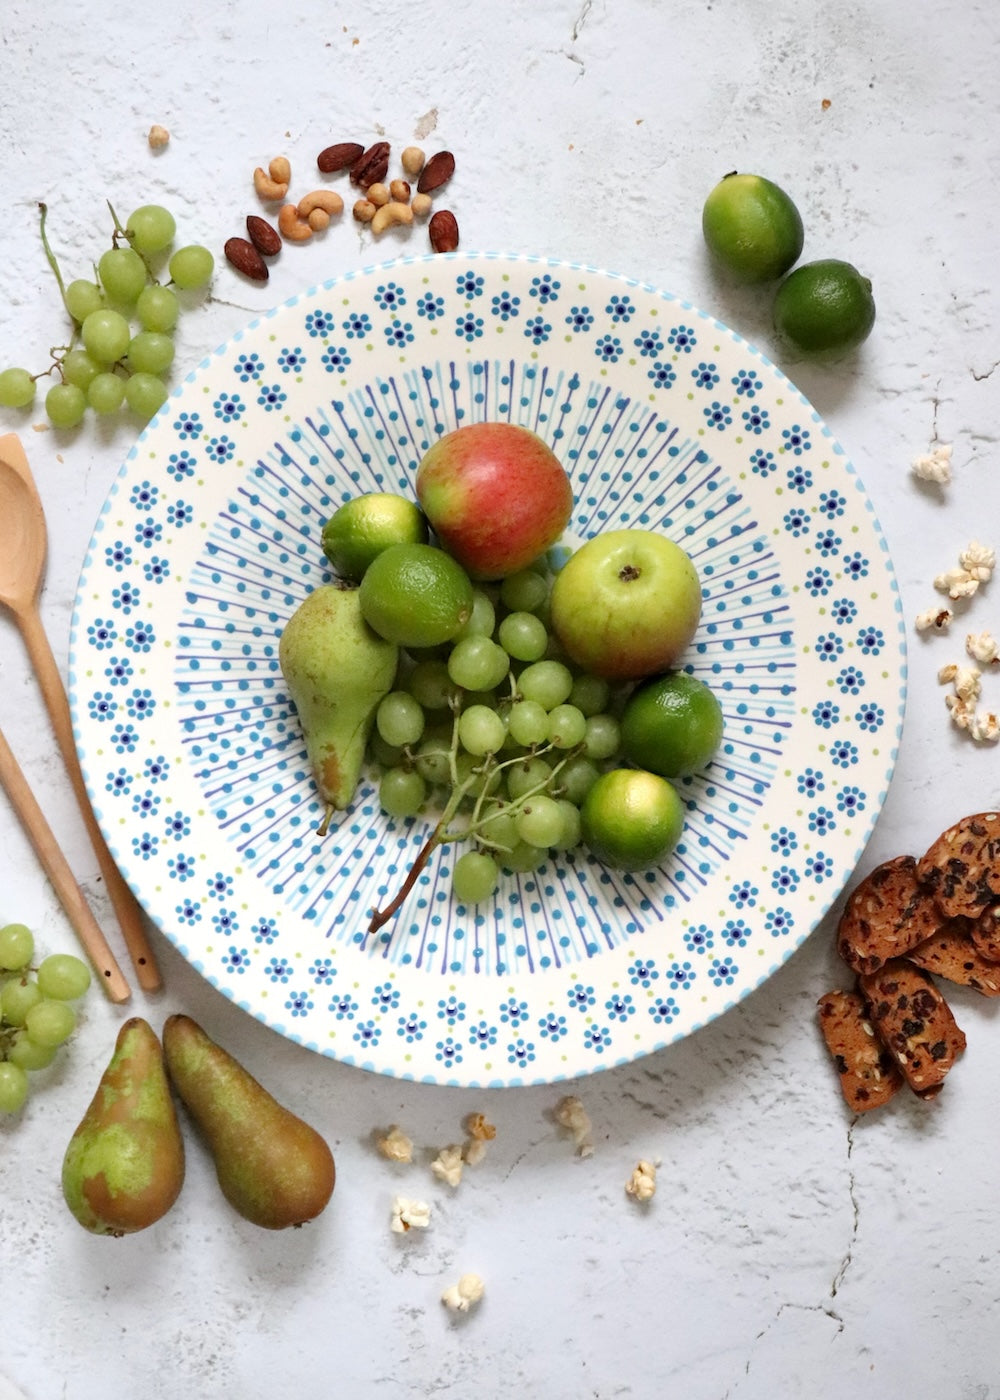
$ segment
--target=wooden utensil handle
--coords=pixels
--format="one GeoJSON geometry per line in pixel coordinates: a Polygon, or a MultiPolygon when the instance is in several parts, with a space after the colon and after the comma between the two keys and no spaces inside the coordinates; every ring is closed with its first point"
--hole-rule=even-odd
{"type": "Polygon", "coordinates": [[[131,990],[41,810],[4,736],[0,732],[0,780],[38,857],[108,996],[113,1002],[120,1003],[129,1000],[131,990]]]}
{"type": "Polygon", "coordinates": [[[146,990],[159,990],[162,982],[155,955],[149,942],[142,910],[125,880],[103,838],[89,799],[72,732],[72,720],[67,696],[55,658],[37,610],[18,612],[17,617],[42,693],[54,732],[101,870],[140,985],[146,990]]]}

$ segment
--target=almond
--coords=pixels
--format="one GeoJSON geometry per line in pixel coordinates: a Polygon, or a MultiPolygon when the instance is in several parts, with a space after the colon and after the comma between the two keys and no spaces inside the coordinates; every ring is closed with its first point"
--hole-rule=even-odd
{"type": "Polygon", "coordinates": [[[390,145],[387,141],[380,141],[375,143],[361,154],[350,167],[350,179],[352,183],[366,190],[373,184],[382,182],[388,170],[390,145]]]}
{"type": "Polygon", "coordinates": [[[327,147],[321,151],[317,159],[317,166],[322,173],[333,173],[351,167],[364,153],[364,148],[360,143],[352,142],[340,142],[327,147]]]}
{"type": "Polygon", "coordinates": [[[431,157],[423,168],[418,180],[417,189],[419,193],[429,193],[443,186],[453,175],[455,167],[455,160],[453,155],[450,151],[444,150],[437,153],[431,157]]]}
{"type": "Polygon", "coordinates": [[[248,215],[246,222],[249,238],[254,247],[263,256],[273,256],[280,252],[282,245],[282,238],[276,229],[262,217],[257,215],[248,215]]]}
{"type": "Polygon", "coordinates": [[[428,230],[431,247],[435,253],[447,253],[457,250],[459,243],[459,231],[456,218],[450,210],[438,210],[432,216],[428,225],[428,230]]]}
{"type": "Polygon", "coordinates": [[[224,249],[225,257],[238,272],[254,281],[267,281],[269,276],[268,269],[257,249],[248,240],[238,237],[232,237],[225,242],[224,249]]]}

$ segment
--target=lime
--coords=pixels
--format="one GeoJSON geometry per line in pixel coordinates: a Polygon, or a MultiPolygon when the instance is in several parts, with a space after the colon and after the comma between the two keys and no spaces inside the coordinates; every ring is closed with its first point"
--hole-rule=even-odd
{"type": "Polygon", "coordinates": [[[776,330],[792,347],[806,354],[843,354],[861,345],[873,329],[876,311],[870,281],[850,263],[834,259],[825,259],[802,265],[789,275],[778,288],[773,305],[773,319],[776,330]]]}
{"type": "Polygon", "coordinates": [[[376,555],[365,572],[359,588],[359,602],[364,619],[381,636],[402,646],[414,648],[432,647],[452,639],[471,615],[474,599],[473,586],[467,574],[450,555],[429,543],[393,543],[376,555]]]}
{"type": "Polygon", "coordinates": [[[802,251],[804,236],[802,220],[794,203],[780,187],[762,176],[732,172],[723,178],[708,195],[703,208],[702,227],[707,247],[720,264],[743,283],[759,283],[779,278],[794,264],[802,251]]]}
{"type": "Polygon", "coordinates": [[[685,672],[673,672],[644,682],[629,697],[622,714],[620,724],[622,750],[628,762],[667,778],[676,778],[693,773],[706,766],[720,745],[723,731],[723,717],[720,704],[711,689],[697,678],[685,672]]]}
{"type": "Polygon", "coordinates": [[[355,497],[341,505],[327,520],[322,533],[323,552],[337,573],[347,580],[359,582],[373,559],[388,546],[401,543],[427,543],[429,531],[426,519],[416,502],[394,493],[374,492],[355,497]]]}
{"type": "Polygon", "coordinates": [[[679,842],[684,822],[684,805],[672,785],[661,776],[639,769],[616,768],[602,773],[590,788],[581,808],[582,839],[600,862],[614,869],[637,871],[651,868],[661,863],[679,842]]]}

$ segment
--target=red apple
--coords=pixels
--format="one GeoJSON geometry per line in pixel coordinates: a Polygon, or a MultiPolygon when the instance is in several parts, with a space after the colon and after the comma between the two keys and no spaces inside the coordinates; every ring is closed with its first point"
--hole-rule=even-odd
{"type": "Polygon", "coordinates": [[[415,482],[417,498],[440,543],[475,580],[501,579],[528,566],[560,538],[570,518],[573,502],[571,482],[559,459],[537,435],[525,428],[500,421],[465,425],[443,436],[428,449],[418,466],[415,482]]]}
{"type": "Polygon", "coordinates": [[[698,573],[688,554],[666,536],[646,529],[617,529],[598,534],[574,552],[557,575],[551,592],[551,627],[570,658],[588,672],[608,679],[628,680],[661,673],[673,667],[694,636],[701,614],[702,599],[698,573]]]}

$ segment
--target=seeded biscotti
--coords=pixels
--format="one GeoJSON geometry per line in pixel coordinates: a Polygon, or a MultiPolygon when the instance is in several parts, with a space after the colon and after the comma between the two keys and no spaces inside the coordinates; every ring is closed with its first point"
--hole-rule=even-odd
{"type": "Polygon", "coordinates": [[[880,1107],[894,1095],[904,1082],[900,1069],[871,1024],[865,999],[855,990],[838,990],[824,994],[817,1003],[822,1035],[839,1073],[842,1094],[849,1107],[860,1113],[880,1107]]]}
{"type": "Polygon", "coordinates": [[[875,972],[859,978],[859,989],[866,1001],[873,1026],[899,1067],[910,1088],[921,1098],[930,1098],[939,1093],[950,1070],[966,1047],[966,1037],[958,1026],[946,1001],[928,973],[907,959],[894,959],[875,972]]]}
{"type": "Polygon", "coordinates": [[[888,960],[903,955],[932,936],[942,924],[942,916],[934,897],[918,882],[916,858],[904,855],[886,861],[877,867],[851,892],[838,924],[837,943],[839,953],[848,966],[861,975],[876,971],[888,960]]]}
{"type": "Polygon", "coordinates": [[[917,877],[922,887],[932,895],[945,916],[977,918],[986,908],[1000,900],[1000,811],[986,811],[967,816],[944,831],[917,862],[917,877]]]}
{"type": "Polygon", "coordinates": [[[906,955],[909,961],[944,980],[969,987],[988,997],[1000,997],[1000,963],[983,956],[974,938],[974,931],[977,926],[964,919],[947,920],[936,933],[906,955]]]}

